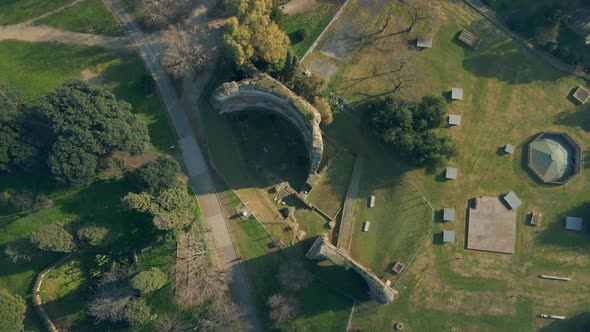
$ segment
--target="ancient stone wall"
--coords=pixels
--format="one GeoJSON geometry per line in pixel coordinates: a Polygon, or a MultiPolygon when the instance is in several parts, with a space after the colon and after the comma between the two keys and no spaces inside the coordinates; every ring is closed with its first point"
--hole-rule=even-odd
{"type": "Polygon", "coordinates": [[[239,82],[227,82],[215,90],[211,97],[211,103],[219,114],[242,111],[249,109],[259,109],[273,112],[285,118],[296,128],[301,135],[308,149],[310,164],[308,184],[311,176],[317,172],[321,161],[323,150],[323,143],[319,125],[321,120],[319,113],[313,106],[296,95],[276,80],[264,75],[256,78],[239,82]]]}
{"type": "Polygon", "coordinates": [[[307,258],[316,260],[327,259],[337,265],[347,268],[351,268],[361,275],[368,285],[371,297],[377,302],[381,304],[387,304],[393,301],[398,292],[381,281],[376,275],[331,244],[327,236],[325,235],[320,235],[306,255],[307,258]]]}

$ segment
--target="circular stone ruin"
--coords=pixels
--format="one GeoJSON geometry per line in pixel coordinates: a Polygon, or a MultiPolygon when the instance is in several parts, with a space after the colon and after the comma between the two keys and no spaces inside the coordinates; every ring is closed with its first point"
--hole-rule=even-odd
{"type": "Polygon", "coordinates": [[[211,104],[219,114],[244,111],[250,109],[259,109],[272,112],[281,116],[291,123],[301,135],[308,151],[310,164],[307,182],[308,186],[312,186],[312,178],[319,168],[323,152],[323,144],[320,126],[321,117],[318,111],[310,104],[295,94],[279,82],[266,75],[261,74],[253,78],[237,82],[231,82],[225,83],[216,89],[211,96],[211,104]]]}
{"type": "Polygon", "coordinates": [[[562,132],[541,132],[528,144],[528,167],[536,176],[541,182],[549,184],[564,184],[570,180],[581,171],[581,149],[578,143],[570,136],[566,133],[562,132]]]}

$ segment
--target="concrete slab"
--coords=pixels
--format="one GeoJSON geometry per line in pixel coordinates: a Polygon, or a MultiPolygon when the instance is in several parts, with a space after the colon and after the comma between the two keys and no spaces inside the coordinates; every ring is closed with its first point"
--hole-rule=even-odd
{"type": "Polygon", "coordinates": [[[516,210],[510,210],[496,197],[480,197],[476,199],[476,208],[469,208],[468,235],[467,248],[469,249],[496,252],[513,254],[515,251],[516,227],[516,210]]]}

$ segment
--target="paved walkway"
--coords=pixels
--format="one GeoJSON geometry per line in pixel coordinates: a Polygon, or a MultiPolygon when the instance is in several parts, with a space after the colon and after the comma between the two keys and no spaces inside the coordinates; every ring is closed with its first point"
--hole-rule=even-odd
{"type": "Polygon", "coordinates": [[[350,249],[354,223],[354,215],[356,203],[356,199],[358,198],[358,190],[361,176],[363,172],[363,160],[361,156],[357,155],[352,172],[342,213],[337,244],[337,248],[344,250],[348,253],[350,249]]]}
{"type": "MultiPolygon", "coordinates": [[[[189,185],[196,194],[206,222],[211,231],[211,235],[219,256],[230,268],[231,283],[230,288],[237,302],[246,312],[249,323],[252,331],[261,331],[262,329],[256,313],[256,308],[250,292],[243,268],[239,262],[237,253],[233,245],[232,238],[212,181],[208,168],[201,150],[193,134],[192,129],[174,89],[172,83],[157,59],[157,56],[150,44],[120,0],[104,0],[127,31],[138,52],[154,79],[173,125],[176,130],[182,152],[182,156],[189,180],[189,185]]],[[[193,92],[199,95],[199,90],[193,92]]]]}

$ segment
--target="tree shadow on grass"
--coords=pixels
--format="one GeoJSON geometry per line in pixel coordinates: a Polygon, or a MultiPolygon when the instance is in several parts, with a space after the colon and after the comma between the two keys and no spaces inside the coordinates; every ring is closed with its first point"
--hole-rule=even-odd
{"type": "Polygon", "coordinates": [[[146,214],[131,211],[123,207],[122,198],[130,192],[136,190],[130,179],[125,178],[121,180],[97,181],[92,184],[80,189],[75,196],[71,196],[59,201],[59,206],[65,213],[78,215],[81,220],[88,222],[94,222],[109,226],[114,237],[108,246],[111,251],[124,251],[148,245],[153,241],[157,232],[154,228],[150,217],[146,214]]]}
{"type": "MultiPolygon", "coordinates": [[[[317,238],[310,238],[279,251],[271,251],[264,255],[241,262],[242,266],[247,274],[253,295],[257,305],[259,316],[265,326],[270,329],[271,323],[268,318],[268,309],[266,302],[271,295],[281,293],[297,298],[299,302],[302,316],[306,318],[311,318],[328,313],[339,313],[338,315],[343,321],[326,322],[330,325],[337,324],[346,327],[346,321],[354,298],[361,303],[369,301],[368,288],[362,278],[354,272],[324,261],[311,261],[304,256],[317,238]],[[314,276],[313,281],[305,288],[296,292],[282,289],[278,279],[278,273],[280,265],[292,259],[299,259],[303,261],[305,266],[314,276]]],[[[266,247],[264,240],[258,244],[266,247]]]]}
{"type": "Polygon", "coordinates": [[[556,216],[557,221],[550,224],[538,234],[538,241],[543,244],[557,246],[564,248],[576,250],[583,250],[590,253],[590,227],[588,222],[590,219],[590,202],[586,202],[556,216]],[[567,216],[575,217],[579,217],[583,219],[582,231],[568,230],[565,227],[565,220],[567,216]]]}
{"type": "Polygon", "coordinates": [[[572,317],[565,320],[554,320],[548,325],[540,329],[539,331],[546,332],[577,331],[584,332],[590,331],[590,313],[584,312],[572,317]]]}
{"type": "Polygon", "coordinates": [[[515,42],[502,42],[486,49],[465,57],[463,61],[463,67],[477,76],[489,78],[495,78],[509,84],[526,84],[536,81],[555,81],[566,76],[566,74],[556,70],[551,65],[546,63],[535,55],[528,52],[515,42]]]}
{"type": "Polygon", "coordinates": [[[586,132],[590,132],[590,104],[588,105],[581,105],[576,107],[575,111],[560,112],[557,116],[557,118],[554,123],[560,125],[564,125],[570,127],[578,128],[586,132]]]}

